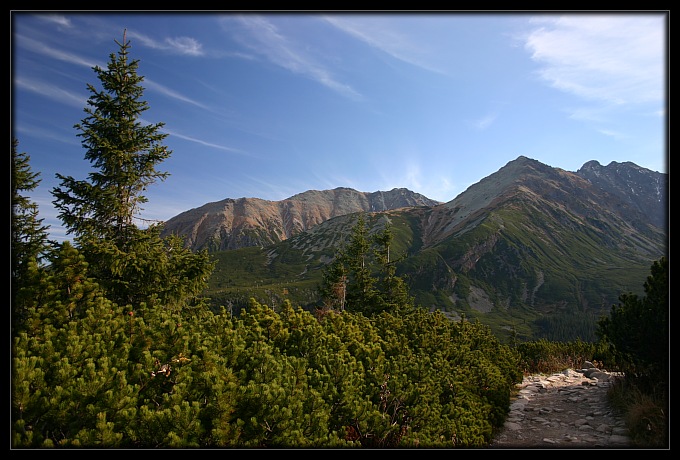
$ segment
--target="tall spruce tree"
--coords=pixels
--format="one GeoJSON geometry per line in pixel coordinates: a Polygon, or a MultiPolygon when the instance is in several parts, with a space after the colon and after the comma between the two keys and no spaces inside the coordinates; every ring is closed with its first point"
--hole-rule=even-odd
{"type": "Polygon", "coordinates": [[[54,189],[55,207],[60,211],[58,216],[64,223],[68,234],[74,234],[77,239],[97,238],[123,240],[129,237],[127,231],[135,228],[134,219],[147,199],[142,193],[152,184],[167,177],[169,173],[157,171],[157,165],[169,157],[171,153],[161,142],[169,135],[159,132],[165,123],[142,125],[138,118],[149,108],[147,101],[141,100],[144,89],[141,85],[143,78],[137,74],[139,60],[129,60],[130,43],[125,41],[125,33],[123,43],[116,41],[120,48],[117,55],[111,54],[107,70],[96,66],[93,69],[101,82],[102,91],[88,83],[87,88],[91,92],[85,112],[88,116],[74,127],[82,132],[77,135],[82,138],[81,144],[86,150],[85,157],[96,169],[89,174],[89,182],[57,174],[62,186],[54,189]]]}
{"type": "Polygon", "coordinates": [[[205,287],[213,266],[206,253],[194,254],[183,248],[182,241],[175,237],[161,239],[160,224],[153,224],[146,229],[141,229],[135,224],[144,203],[148,201],[143,193],[151,184],[164,180],[169,175],[156,167],[172,154],[162,142],[168,135],[159,131],[165,123],[143,125],[139,118],[150,107],[143,99],[143,77],[137,74],[139,61],[129,58],[130,43],[123,34],[123,42],[114,41],[120,47],[117,54],[112,53],[106,70],[97,66],[93,68],[101,83],[101,91],[90,84],[86,85],[91,94],[85,111],[87,115],[80,124],[75,125],[86,151],[85,158],[95,167],[88,180],[77,180],[70,176],[57,175],[62,185],[53,189],[54,205],[60,211],[58,215],[88,261],[91,274],[108,292],[108,298],[119,304],[133,303],[146,304],[177,302],[197,296],[205,287]]]}

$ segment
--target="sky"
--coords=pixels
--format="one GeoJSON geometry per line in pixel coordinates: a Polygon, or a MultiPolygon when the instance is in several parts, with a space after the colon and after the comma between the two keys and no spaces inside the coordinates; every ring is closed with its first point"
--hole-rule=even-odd
{"type": "Polygon", "coordinates": [[[445,203],[521,155],[569,172],[594,159],[605,166],[612,162],[630,162],[657,172],[668,173],[668,11],[630,12],[410,12],[406,13],[242,12],[98,12],[13,10],[11,15],[11,135],[18,140],[18,152],[26,152],[41,184],[28,195],[37,205],[53,240],[70,239],[53,206],[52,190],[60,185],[56,173],[85,181],[93,170],[75,126],[87,117],[88,84],[102,90],[93,66],[106,69],[124,36],[131,45],[129,59],[139,61],[138,73],[149,108],[139,119],[144,124],[164,123],[161,131],[171,156],[156,167],[170,176],[148,188],[140,218],[165,221],[185,211],[228,198],[251,197],[279,201],[305,191],[349,187],[366,193],[403,187],[445,203]]]}

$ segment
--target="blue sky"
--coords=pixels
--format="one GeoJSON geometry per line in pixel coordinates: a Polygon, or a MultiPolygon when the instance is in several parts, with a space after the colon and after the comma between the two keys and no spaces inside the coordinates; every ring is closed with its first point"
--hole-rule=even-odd
{"type": "Polygon", "coordinates": [[[450,201],[469,187],[521,155],[573,172],[589,160],[631,162],[654,171],[667,172],[667,102],[668,12],[596,13],[361,13],[113,12],[50,12],[12,11],[11,16],[12,89],[11,94],[12,136],[19,140],[19,150],[30,155],[32,171],[40,173],[41,185],[31,194],[54,240],[66,237],[52,204],[51,190],[59,184],[56,173],[84,180],[92,170],[74,126],[84,119],[89,84],[102,89],[92,66],[106,67],[126,29],[131,59],[137,59],[149,108],[143,115],[143,123],[162,123],[171,157],[157,167],[171,175],[147,190],[142,218],[167,220],[184,211],[227,198],[254,197],[277,201],[305,191],[349,187],[365,192],[404,187],[439,201],[450,201]]]}

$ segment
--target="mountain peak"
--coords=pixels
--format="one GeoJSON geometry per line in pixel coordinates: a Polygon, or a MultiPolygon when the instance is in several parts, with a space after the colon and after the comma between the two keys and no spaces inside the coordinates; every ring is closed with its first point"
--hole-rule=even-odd
{"type": "Polygon", "coordinates": [[[602,167],[602,165],[596,160],[590,160],[582,165],[582,166],[578,171],[578,172],[583,171],[599,171],[602,167]]]}

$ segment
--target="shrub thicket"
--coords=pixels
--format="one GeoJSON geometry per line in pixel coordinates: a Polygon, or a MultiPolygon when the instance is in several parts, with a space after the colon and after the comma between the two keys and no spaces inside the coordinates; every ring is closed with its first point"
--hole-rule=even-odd
{"type": "MultiPolygon", "coordinates": [[[[440,314],[416,310],[407,315],[384,313],[369,318],[359,313],[326,311],[322,318],[286,303],[279,312],[254,301],[238,320],[225,313],[213,314],[208,308],[180,310],[120,307],[101,297],[93,284],[91,300],[68,317],[63,310],[45,304],[29,310],[28,326],[14,338],[12,418],[12,442],[18,448],[67,447],[159,448],[166,447],[480,447],[487,445],[507,413],[512,389],[521,379],[516,351],[499,343],[483,324],[452,321],[440,314]]],[[[66,307],[68,298],[58,304],[66,307]]]]}

